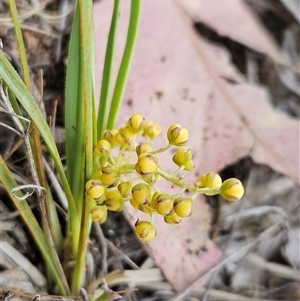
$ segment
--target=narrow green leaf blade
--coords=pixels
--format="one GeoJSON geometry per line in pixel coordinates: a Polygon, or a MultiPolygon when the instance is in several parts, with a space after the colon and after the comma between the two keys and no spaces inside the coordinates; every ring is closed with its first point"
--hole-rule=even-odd
{"type": "Polygon", "coordinates": [[[105,129],[107,123],[108,113],[108,109],[109,97],[113,67],[116,40],[117,38],[117,33],[119,16],[120,8],[120,0],[114,0],[114,8],[112,16],[108,39],[107,43],[106,50],[104,65],[102,78],[102,82],[100,98],[100,103],[99,107],[97,123],[98,133],[98,139],[100,139],[102,133],[105,129]]]}
{"type": "MultiPolygon", "coordinates": [[[[73,197],[66,177],[64,171],[56,145],[50,129],[42,113],[34,99],[26,87],[24,83],[4,54],[3,51],[0,51],[0,59],[1,65],[0,72],[0,76],[6,84],[11,90],[24,108],[28,115],[39,131],[47,147],[50,154],[53,159],[62,183],[62,185],[67,197],[69,205],[69,210],[74,217],[78,219],[78,216],[73,197]]],[[[73,249],[76,254],[76,247],[78,246],[79,232],[79,226],[75,222],[71,225],[74,242],[73,249]]]]}
{"type": "Polygon", "coordinates": [[[121,63],[116,82],[109,114],[108,118],[107,129],[111,129],[114,127],[120,108],[124,94],[130,69],[132,59],[136,42],[140,17],[141,5],[141,0],[131,0],[131,10],[127,38],[125,47],[121,63]]]}
{"type": "Polygon", "coordinates": [[[53,277],[58,285],[60,289],[61,293],[65,295],[69,293],[69,290],[67,282],[64,282],[65,276],[59,273],[59,268],[55,266],[55,261],[51,255],[52,253],[44,234],[36,219],[31,210],[26,200],[17,200],[11,192],[13,188],[17,187],[17,184],[14,180],[9,170],[1,155],[0,157],[0,181],[4,186],[14,204],[28,228],[34,239],[44,258],[48,265],[53,277]]]}

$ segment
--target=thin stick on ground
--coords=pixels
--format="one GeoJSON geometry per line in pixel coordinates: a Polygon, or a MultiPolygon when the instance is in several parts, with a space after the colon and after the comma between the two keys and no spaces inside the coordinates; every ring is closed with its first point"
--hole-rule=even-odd
{"type": "Polygon", "coordinates": [[[182,292],[178,294],[169,301],[179,301],[183,300],[184,297],[191,293],[191,291],[199,286],[202,281],[212,273],[217,270],[238,255],[242,253],[247,253],[252,250],[253,247],[258,243],[264,239],[276,234],[280,231],[281,231],[283,226],[285,226],[285,221],[281,220],[275,224],[267,229],[263,232],[252,242],[239,249],[239,250],[223,260],[218,264],[204,274],[195,281],[186,289],[182,292]]]}

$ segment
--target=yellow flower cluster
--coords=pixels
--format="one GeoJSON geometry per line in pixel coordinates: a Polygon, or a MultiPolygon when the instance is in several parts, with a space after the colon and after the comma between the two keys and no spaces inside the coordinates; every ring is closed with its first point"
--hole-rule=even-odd
{"type": "Polygon", "coordinates": [[[107,211],[122,211],[127,200],[134,208],[151,216],[151,221],[144,221],[138,220],[135,225],[135,234],[147,243],[155,237],[157,230],[154,224],[154,215],[158,214],[163,216],[165,222],[169,224],[179,224],[182,219],[190,216],[194,209],[194,201],[199,194],[212,195],[220,194],[225,199],[229,201],[235,201],[240,199],[244,193],[243,185],[238,179],[232,178],[223,182],[220,176],[212,171],[203,175],[192,185],[184,182],[183,177],[178,175],[184,170],[191,171],[195,168],[192,158],[192,150],[185,146],[188,140],[188,130],[179,124],[172,124],[167,131],[167,146],[153,151],[151,141],[161,134],[161,128],[157,123],[145,120],[141,113],[135,113],[127,122],[125,126],[118,129],[107,130],[103,133],[102,138],[97,144],[94,150],[94,173],[92,179],[86,183],[86,194],[94,203],[91,212],[92,220],[101,224],[107,220],[107,211]],[[159,154],[173,148],[177,148],[172,158],[178,169],[172,173],[166,172],[159,163],[159,154]],[[162,177],[171,183],[173,187],[178,187],[179,191],[172,195],[159,189],[156,184],[162,177]],[[137,143],[140,138],[147,139],[142,143],[137,143]],[[184,191],[189,191],[191,195],[186,195],[184,191]]]}

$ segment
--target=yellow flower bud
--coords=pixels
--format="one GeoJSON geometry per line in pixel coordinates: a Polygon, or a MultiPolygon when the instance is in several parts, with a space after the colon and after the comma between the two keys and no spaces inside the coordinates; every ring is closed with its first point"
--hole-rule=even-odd
{"type": "Polygon", "coordinates": [[[138,207],[138,211],[139,210],[145,213],[146,214],[151,215],[156,212],[151,206],[147,205],[139,205],[138,207]]]}
{"type": "Polygon", "coordinates": [[[106,221],[107,217],[107,207],[103,205],[100,205],[93,207],[91,211],[91,218],[94,222],[98,222],[100,224],[104,223],[106,221]]]}
{"type": "Polygon", "coordinates": [[[159,124],[149,121],[150,122],[146,122],[144,128],[143,136],[149,137],[152,141],[154,139],[161,134],[161,128],[159,124]]]}
{"type": "Polygon", "coordinates": [[[220,193],[222,197],[226,200],[231,201],[236,201],[241,199],[244,194],[244,188],[240,180],[239,180],[235,178],[231,178],[224,181],[220,189],[220,193]]]}
{"type": "Polygon", "coordinates": [[[151,207],[157,211],[157,213],[161,214],[162,215],[168,215],[174,212],[173,203],[174,205],[174,200],[172,196],[168,194],[164,193],[158,193],[153,197],[151,203],[151,207]]]}
{"type": "Polygon", "coordinates": [[[144,143],[139,145],[136,148],[136,152],[138,156],[143,153],[150,153],[152,150],[152,146],[150,144],[144,143]]]}
{"type": "Polygon", "coordinates": [[[182,218],[180,217],[174,212],[174,213],[170,215],[164,216],[164,221],[169,224],[177,224],[181,222],[182,218]]]}
{"type": "Polygon", "coordinates": [[[187,217],[191,215],[194,209],[194,201],[189,197],[179,197],[175,199],[174,204],[174,210],[176,214],[180,217],[187,217]]]}
{"type": "Polygon", "coordinates": [[[133,147],[134,141],[135,136],[131,129],[128,127],[123,127],[122,129],[121,127],[115,137],[115,141],[122,147],[133,147]]]}
{"type": "Polygon", "coordinates": [[[85,186],[87,195],[95,200],[99,200],[104,194],[105,190],[105,188],[99,180],[92,179],[87,182],[85,186]]]}
{"type": "Polygon", "coordinates": [[[112,191],[107,192],[105,198],[106,198],[105,203],[106,206],[108,210],[113,211],[119,211],[123,210],[124,201],[122,197],[120,192],[116,190],[112,190],[112,191]]]}
{"type": "Polygon", "coordinates": [[[211,191],[204,192],[204,194],[210,196],[215,195],[219,193],[219,190],[222,184],[222,180],[219,174],[217,174],[213,172],[209,172],[200,176],[199,181],[196,182],[195,185],[198,188],[207,188],[211,190],[211,191]]]}
{"type": "Polygon", "coordinates": [[[118,183],[119,179],[119,178],[116,172],[109,167],[104,167],[103,169],[102,167],[102,171],[101,180],[102,182],[105,186],[110,187],[114,186],[118,183]]]}
{"type": "Polygon", "coordinates": [[[151,189],[149,185],[145,183],[138,183],[140,184],[136,184],[132,189],[132,199],[137,203],[143,205],[149,204],[151,200],[151,189]]]}
{"type": "Polygon", "coordinates": [[[167,132],[167,137],[169,141],[169,143],[178,146],[183,146],[188,140],[188,135],[189,137],[188,131],[186,128],[182,128],[180,124],[172,124],[169,128],[167,132]]]}
{"type": "Polygon", "coordinates": [[[145,176],[154,174],[157,170],[158,166],[158,161],[156,156],[148,153],[143,153],[138,156],[138,161],[136,165],[136,170],[140,175],[145,176]]]}
{"type": "Polygon", "coordinates": [[[102,135],[102,139],[106,140],[110,143],[112,147],[117,145],[115,144],[117,144],[115,139],[116,135],[118,132],[118,130],[117,129],[114,129],[110,130],[105,130],[102,135]]]}
{"type": "Polygon", "coordinates": [[[100,180],[101,179],[102,171],[101,169],[96,169],[92,174],[92,179],[95,179],[100,180]]]}
{"type": "Polygon", "coordinates": [[[127,181],[129,182],[122,182],[117,186],[119,187],[117,187],[123,198],[127,198],[130,194],[132,186],[131,182],[127,181]]]}
{"type": "Polygon", "coordinates": [[[136,236],[142,239],[143,241],[148,242],[150,241],[156,236],[157,230],[155,226],[155,225],[148,221],[142,221],[138,220],[135,225],[135,232],[136,236]]]}
{"type": "Polygon", "coordinates": [[[129,126],[133,133],[137,133],[144,129],[145,122],[145,118],[140,113],[136,113],[128,120],[127,125],[129,126]]]}
{"type": "Polygon", "coordinates": [[[136,210],[140,210],[139,209],[140,204],[136,201],[134,199],[130,199],[130,203],[136,210]]]}
{"type": "Polygon", "coordinates": [[[179,148],[172,158],[174,163],[179,167],[184,166],[184,169],[188,171],[192,171],[193,170],[195,166],[192,160],[192,150],[186,147],[182,147],[180,148],[179,148]]]}
{"type": "Polygon", "coordinates": [[[103,139],[99,141],[98,142],[94,150],[94,155],[100,156],[104,155],[108,156],[111,150],[111,146],[109,142],[106,140],[103,139]]]}

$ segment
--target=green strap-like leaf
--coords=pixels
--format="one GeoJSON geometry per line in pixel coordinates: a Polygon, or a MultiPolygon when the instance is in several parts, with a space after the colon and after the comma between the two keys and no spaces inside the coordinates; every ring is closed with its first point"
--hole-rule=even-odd
{"type": "Polygon", "coordinates": [[[108,39],[106,49],[105,59],[104,63],[101,88],[100,101],[97,123],[98,131],[98,139],[100,139],[102,133],[105,129],[107,123],[108,111],[109,96],[113,69],[113,63],[114,59],[115,47],[117,36],[118,22],[119,18],[120,4],[120,0],[114,0],[114,8],[112,16],[108,39]]]}
{"type": "MultiPolygon", "coordinates": [[[[14,94],[24,108],[28,115],[39,131],[47,147],[50,154],[54,161],[57,170],[61,180],[63,188],[66,194],[68,201],[70,214],[74,215],[74,219],[79,218],[77,212],[72,194],[66,177],[64,171],[58,151],[53,137],[50,129],[42,113],[34,99],[26,87],[24,83],[20,77],[7,59],[3,51],[0,51],[0,59],[1,65],[0,72],[0,76],[6,84],[14,94]]],[[[71,227],[74,240],[73,249],[75,254],[78,246],[79,232],[79,224],[72,223],[71,227]]]]}
{"type": "Polygon", "coordinates": [[[128,30],[126,43],[121,63],[116,82],[109,114],[108,118],[107,129],[112,129],[114,126],[117,118],[124,94],[126,86],[130,68],[137,36],[140,16],[141,4],[141,0],[131,0],[131,9],[129,25],[128,30]]]}
{"type": "MultiPolygon", "coordinates": [[[[77,123],[76,126],[78,126],[78,122],[82,122],[84,126],[84,150],[83,157],[85,160],[85,168],[84,179],[85,181],[91,178],[93,170],[93,150],[95,142],[95,131],[97,130],[95,126],[94,84],[95,77],[94,72],[95,56],[94,34],[93,13],[93,7],[92,0],[79,0],[77,10],[79,9],[79,30],[80,60],[79,60],[81,76],[78,83],[82,90],[82,94],[78,95],[77,101],[81,102],[80,106],[83,105],[83,120],[77,119],[77,123]]],[[[80,234],[78,250],[76,258],[76,263],[73,275],[71,290],[73,294],[78,294],[83,281],[86,268],[86,255],[90,226],[90,205],[87,198],[81,197],[81,215],[80,234]]],[[[83,181],[76,184],[84,187],[85,183],[83,181]]],[[[79,103],[77,109],[79,109],[79,103]]]]}

